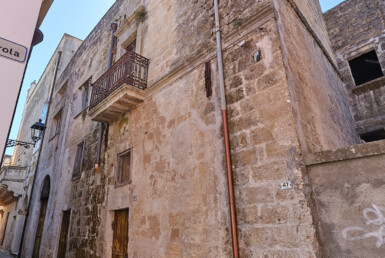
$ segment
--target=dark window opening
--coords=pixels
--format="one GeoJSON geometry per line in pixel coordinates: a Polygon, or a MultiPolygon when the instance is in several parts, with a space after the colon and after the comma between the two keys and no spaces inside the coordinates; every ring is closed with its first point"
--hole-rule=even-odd
{"type": "Polygon", "coordinates": [[[356,85],[357,86],[373,80],[381,77],[384,76],[376,53],[373,49],[373,51],[369,52],[349,61],[349,65],[356,85]]]}
{"type": "Polygon", "coordinates": [[[48,200],[50,193],[50,177],[48,176],[46,176],[43,182],[43,186],[41,192],[40,199],[41,201],[46,200],[48,200]]]}
{"type": "Polygon", "coordinates": [[[92,79],[93,78],[89,78],[79,89],[81,92],[81,111],[85,110],[88,106],[89,104],[89,99],[90,89],[89,85],[92,79]]]}
{"type": "Polygon", "coordinates": [[[57,117],[56,121],[56,125],[55,134],[58,134],[60,132],[61,120],[61,114],[57,117]]]}
{"type": "MultiPolygon", "coordinates": [[[[124,47],[127,53],[128,52],[136,52],[136,37],[133,41],[124,47]]],[[[136,67],[134,62],[130,62],[129,64],[128,62],[128,68],[127,66],[128,74],[130,74],[134,75],[135,73],[136,67]]]]}
{"type": "Polygon", "coordinates": [[[361,139],[365,141],[366,142],[371,142],[380,140],[384,140],[385,138],[385,131],[384,129],[380,129],[378,130],[377,130],[365,133],[360,135],[361,139]]]}
{"type": "Polygon", "coordinates": [[[209,61],[205,63],[205,81],[206,97],[208,97],[208,98],[212,96],[212,91],[211,74],[211,70],[210,61],[209,61]]]}
{"type": "Polygon", "coordinates": [[[89,87],[88,85],[84,85],[82,89],[82,107],[84,110],[87,106],[88,108],[89,94],[89,87]]]}
{"type": "Polygon", "coordinates": [[[131,149],[128,150],[118,156],[118,176],[117,180],[119,184],[126,183],[130,183],[131,179],[131,149]]]}
{"type": "Polygon", "coordinates": [[[66,254],[67,241],[69,229],[70,219],[71,210],[65,210],[67,211],[63,211],[63,214],[61,227],[60,234],[58,251],[57,258],[65,258],[66,254]]]}
{"type": "Polygon", "coordinates": [[[67,86],[67,82],[64,83],[64,84],[59,90],[57,94],[58,96],[58,103],[62,100],[66,92],[67,86]]]}
{"type": "Polygon", "coordinates": [[[75,179],[80,177],[80,173],[82,169],[83,150],[84,149],[84,141],[77,145],[75,160],[75,161],[72,178],[75,179]]]}
{"type": "Polygon", "coordinates": [[[62,111],[59,111],[55,116],[53,119],[53,127],[51,133],[51,137],[55,137],[54,136],[60,133],[61,123],[62,115],[62,111]]]}
{"type": "Polygon", "coordinates": [[[136,39],[134,39],[131,43],[126,46],[125,49],[127,51],[136,52],[136,39]]]}

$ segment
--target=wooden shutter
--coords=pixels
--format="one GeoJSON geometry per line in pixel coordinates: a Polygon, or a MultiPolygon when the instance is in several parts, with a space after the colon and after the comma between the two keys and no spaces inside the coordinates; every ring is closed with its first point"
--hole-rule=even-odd
{"type": "Polygon", "coordinates": [[[131,151],[129,151],[129,152],[125,154],[122,158],[123,158],[123,164],[122,169],[123,167],[122,176],[122,182],[129,182],[130,180],[130,171],[131,155],[131,151]]]}

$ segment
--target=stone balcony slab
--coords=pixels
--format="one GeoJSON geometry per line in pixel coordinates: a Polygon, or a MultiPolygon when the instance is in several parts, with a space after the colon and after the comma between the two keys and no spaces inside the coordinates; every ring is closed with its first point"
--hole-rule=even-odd
{"type": "Polygon", "coordinates": [[[87,113],[91,118],[94,121],[110,123],[116,120],[123,114],[127,112],[142,102],[145,98],[143,90],[135,88],[129,85],[125,84],[116,90],[110,95],[87,113]]]}

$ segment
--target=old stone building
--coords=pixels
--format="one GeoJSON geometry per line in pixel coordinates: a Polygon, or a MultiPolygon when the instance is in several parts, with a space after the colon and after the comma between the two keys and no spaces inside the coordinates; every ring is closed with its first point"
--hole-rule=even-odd
{"type": "MultiPolygon", "coordinates": [[[[378,172],[384,150],[384,142],[353,146],[362,142],[356,132],[357,119],[353,119],[344,86],[346,78],[340,76],[340,57],[334,58],[335,38],[331,46],[318,0],[301,0],[219,1],[218,15],[214,15],[217,1],[146,0],[117,0],[81,45],[55,83],[39,160],[21,257],[162,257],[295,257],[354,256],[354,243],[348,227],[352,221],[341,222],[338,206],[354,214],[361,212],[369,197],[359,202],[363,189],[369,189],[374,197],[384,192],[376,187],[380,176],[378,172]],[[366,167],[374,174],[370,181],[362,180],[362,167],[366,167]],[[352,190],[346,181],[346,177],[361,190],[352,190]],[[225,86],[226,106],[221,93],[222,81],[225,86]],[[221,48],[215,43],[221,34],[221,48]],[[231,210],[233,196],[236,212],[231,210]],[[230,153],[225,142],[229,137],[230,153]],[[377,159],[372,165],[368,159],[377,159]],[[354,192],[356,199],[348,198],[354,192]],[[342,167],[341,176],[336,176],[342,167]]],[[[378,254],[377,250],[368,249],[371,243],[360,249],[360,254],[378,254]]],[[[359,216],[351,215],[357,221],[359,216]]]]}
{"type": "Polygon", "coordinates": [[[378,0],[367,1],[349,0],[332,9],[325,14],[325,20],[330,36],[332,46],[336,56],[336,60],[344,82],[357,130],[363,140],[369,141],[385,139],[384,122],[385,124],[385,111],[383,107],[385,103],[385,80],[384,76],[385,66],[385,46],[384,42],[385,34],[385,5],[384,1],[378,0]]]}
{"type": "Polygon", "coordinates": [[[384,91],[385,47],[383,43],[385,24],[385,2],[380,0],[365,1],[355,0],[348,0],[327,12],[324,16],[336,60],[345,88],[357,131],[363,141],[368,143],[331,150],[305,154],[304,160],[311,190],[311,197],[314,207],[313,217],[316,225],[318,240],[321,246],[320,253],[323,257],[383,257],[383,234],[385,205],[383,196],[385,192],[383,174],[383,169],[385,165],[385,141],[378,141],[384,138],[384,91]]]}
{"type": "MultiPolygon", "coordinates": [[[[18,254],[25,220],[27,212],[32,189],[33,180],[39,155],[40,140],[33,146],[28,144],[16,145],[9,162],[3,164],[0,176],[0,203],[1,207],[0,214],[0,239],[1,247],[8,250],[14,254],[18,254]]],[[[20,143],[32,143],[31,134],[31,126],[36,123],[40,118],[44,124],[48,108],[52,86],[55,75],[60,75],[81,43],[81,40],[66,34],[61,40],[54,54],[43,73],[38,83],[33,82],[29,88],[19,130],[18,135],[16,140],[20,143]],[[60,62],[58,63],[58,55],[60,55],[60,62]]]]}

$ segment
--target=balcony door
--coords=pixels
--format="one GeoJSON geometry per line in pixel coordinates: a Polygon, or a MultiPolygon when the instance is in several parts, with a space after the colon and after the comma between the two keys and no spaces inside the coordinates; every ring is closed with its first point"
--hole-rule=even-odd
{"type": "Polygon", "coordinates": [[[125,49],[127,51],[136,52],[136,39],[134,39],[131,43],[126,46],[125,49]]]}
{"type": "MultiPolygon", "coordinates": [[[[135,61],[134,63],[132,59],[131,61],[126,63],[127,67],[127,75],[134,75],[135,73],[135,61]]],[[[129,44],[125,47],[126,53],[129,52],[136,52],[136,39],[129,44]]]]}

